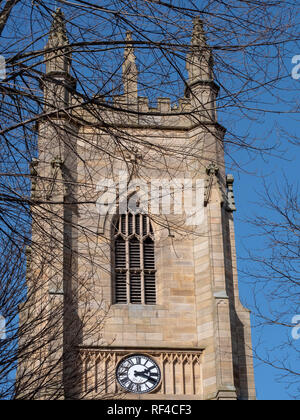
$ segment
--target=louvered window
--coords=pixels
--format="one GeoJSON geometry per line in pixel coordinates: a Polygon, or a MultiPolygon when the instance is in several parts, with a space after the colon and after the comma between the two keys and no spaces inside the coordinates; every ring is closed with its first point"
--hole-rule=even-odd
{"type": "Polygon", "coordinates": [[[156,305],[156,281],[155,258],[154,239],[153,230],[149,218],[145,215],[128,212],[128,214],[119,216],[114,225],[114,302],[117,304],[139,304],[156,305]]]}

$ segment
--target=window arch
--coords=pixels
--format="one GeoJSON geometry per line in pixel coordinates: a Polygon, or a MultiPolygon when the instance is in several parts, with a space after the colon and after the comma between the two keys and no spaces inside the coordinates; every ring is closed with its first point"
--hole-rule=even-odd
{"type": "Polygon", "coordinates": [[[156,305],[156,280],[155,257],[154,234],[151,222],[148,216],[144,214],[128,211],[128,213],[117,217],[113,225],[114,257],[114,263],[113,272],[114,284],[113,291],[115,304],[137,304],[156,305]]]}

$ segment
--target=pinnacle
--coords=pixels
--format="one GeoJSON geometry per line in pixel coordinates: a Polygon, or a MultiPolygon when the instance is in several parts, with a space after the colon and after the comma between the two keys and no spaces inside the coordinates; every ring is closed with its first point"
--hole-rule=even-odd
{"type": "Polygon", "coordinates": [[[125,48],[124,52],[125,64],[130,62],[135,63],[135,57],[133,44],[130,44],[133,40],[131,31],[127,31],[126,34],[126,42],[128,43],[125,48]]]}
{"type": "Polygon", "coordinates": [[[53,15],[52,27],[64,27],[65,25],[65,19],[64,14],[61,8],[57,8],[55,12],[53,12],[52,17],[53,15]]]}
{"type": "Polygon", "coordinates": [[[66,29],[65,20],[64,14],[61,8],[57,8],[55,12],[53,14],[53,19],[50,31],[49,42],[49,46],[54,47],[65,45],[68,45],[68,41],[66,29]]]}
{"type": "Polygon", "coordinates": [[[137,102],[137,90],[138,92],[137,83],[137,79],[138,73],[136,64],[136,60],[133,43],[132,32],[127,30],[126,37],[126,45],[124,51],[124,61],[122,67],[123,71],[124,95],[130,100],[137,102]]]}
{"type": "Polygon", "coordinates": [[[127,31],[126,34],[126,41],[132,41],[132,32],[131,31],[127,31]]]}
{"type": "Polygon", "coordinates": [[[207,47],[206,37],[205,34],[203,26],[203,21],[199,18],[201,17],[196,17],[193,22],[194,24],[192,38],[192,45],[194,46],[207,47]]]}
{"type": "Polygon", "coordinates": [[[62,15],[63,17],[63,13],[61,8],[59,7],[58,6],[53,14],[54,15],[62,15]]]}

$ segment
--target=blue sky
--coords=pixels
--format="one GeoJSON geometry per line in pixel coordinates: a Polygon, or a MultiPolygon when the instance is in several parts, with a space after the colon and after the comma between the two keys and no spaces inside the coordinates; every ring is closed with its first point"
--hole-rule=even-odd
{"type": "MultiPolygon", "coordinates": [[[[247,223],[247,219],[260,214],[267,214],[267,210],[258,204],[258,192],[263,192],[263,179],[273,188],[276,183],[283,185],[284,176],[295,185],[299,182],[300,147],[288,143],[287,139],[282,138],[282,143],[280,147],[283,152],[281,157],[271,156],[267,159],[258,156],[249,164],[247,153],[242,150],[236,153],[236,159],[241,163],[248,161],[244,168],[248,173],[241,171],[233,170],[235,177],[235,195],[237,206],[237,212],[235,216],[235,223],[238,258],[246,255],[246,249],[255,250],[264,249],[264,238],[253,238],[248,235],[254,232],[247,223]]],[[[279,383],[279,371],[256,360],[255,365],[255,374],[257,394],[258,399],[277,400],[288,400],[292,399],[285,383],[279,383]]],[[[285,328],[269,326],[262,329],[253,327],[253,344],[255,348],[261,342],[260,350],[271,348],[278,348],[277,352],[278,358],[287,356],[291,358],[291,363],[296,363],[299,369],[300,360],[293,360],[288,348],[279,348],[286,335],[291,333],[285,328]]],[[[281,116],[275,114],[265,116],[263,123],[251,123],[251,133],[269,133],[270,137],[275,136],[276,126],[283,126],[291,133],[296,133],[300,129],[297,115],[289,114],[281,116]]],[[[251,302],[252,287],[244,276],[239,275],[241,299],[244,303],[251,302]]],[[[287,79],[284,83],[294,87],[296,95],[300,88],[300,80],[296,81],[287,79]]],[[[241,129],[245,128],[250,122],[241,120],[241,129]]],[[[244,261],[239,259],[239,269],[243,268],[244,261]]],[[[267,303],[260,297],[259,303],[263,306],[267,303]]],[[[294,344],[300,351],[300,340],[294,344]]],[[[252,315],[252,324],[255,325],[255,317],[252,315]]],[[[292,89],[284,99],[293,94],[292,89]]],[[[283,104],[282,109],[288,109],[283,104]]],[[[274,104],[274,108],[279,105],[274,104]]],[[[289,68],[292,69],[292,63],[289,68]]]]}
{"type": "MultiPolygon", "coordinates": [[[[245,255],[245,247],[252,249],[263,247],[263,240],[254,246],[254,241],[249,240],[249,227],[245,220],[249,214],[251,218],[254,213],[258,214],[265,209],[260,209],[254,203],[257,198],[256,190],[263,189],[258,184],[256,177],[242,174],[236,175],[235,191],[235,195],[237,206],[237,212],[235,216],[235,223],[237,247],[237,253],[238,257],[245,255]]],[[[284,383],[278,383],[279,372],[275,369],[255,360],[255,374],[257,394],[258,399],[272,399],[270,400],[284,399],[289,400],[291,397],[284,383]]],[[[263,343],[261,347],[271,348],[280,346],[283,340],[283,336],[287,330],[279,327],[270,326],[265,327],[263,331],[259,328],[252,328],[254,348],[263,339],[263,343]]],[[[278,169],[278,174],[283,171],[290,176],[290,179],[299,179],[298,167],[300,159],[300,152],[296,150],[292,161],[288,163],[280,162],[276,165],[278,169]]],[[[244,277],[240,275],[240,293],[242,302],[248,302],[251,297],[252,292],[251,287],[244,277]]],[[[265,164],[258,161],[255,163],[257,169],[266,170],[265,164]]],[[[239,261],[239,268],[243,267],[243,261],[239,261]]],[[[256,323],[252,315],[252,326],[256,323]]],[[[277,351],[279,355],[283,353],[281,349],[277,351]]],[[[259,304],[264,305],[263,299],[261,299],[259,304]]],[[[297,346],[300,350],[300,339],[297,346]]]]}

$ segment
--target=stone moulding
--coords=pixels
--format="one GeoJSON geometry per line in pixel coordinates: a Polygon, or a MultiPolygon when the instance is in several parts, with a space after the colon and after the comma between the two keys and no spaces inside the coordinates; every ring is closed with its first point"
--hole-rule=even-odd
{"type": "Polygon", "coordinates": [[[148,349],[121,349],[111,348],[106,349],[100,348],[80,348],[78,360],[83,376],[82,393],[90,393],[91,397],[98,395],[116,395],[122,393],[122,390],[116,381],[115,374],[116,367],[123,358],[131,354],[146,354],[154,359],[159,365],[161,370],[162,380],[160,386],[152,392],[158,397],[177,396],[189,396],[193,398],[201,399],[203,395],[202,378],[202,350],[194,351],[196,350],[148,349]]]}

